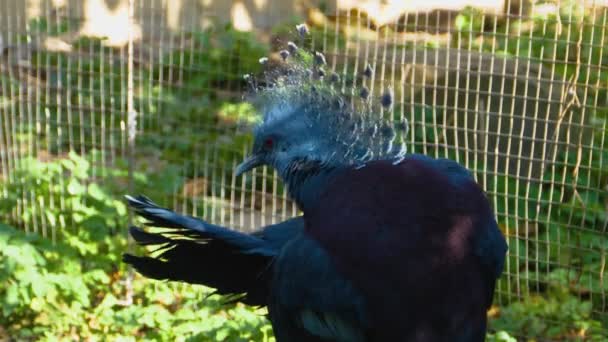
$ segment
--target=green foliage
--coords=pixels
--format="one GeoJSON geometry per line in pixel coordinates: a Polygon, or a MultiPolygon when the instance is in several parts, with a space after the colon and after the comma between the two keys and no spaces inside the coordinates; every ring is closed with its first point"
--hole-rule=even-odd
{"type": "MultiPolygon", "coordinates": [[[[605,66],[608,62],[608,50],[598,48],[603,45],[608,29],[606,25],[607,13],[598,6],[596,11],[585,10],[585,3],[577,0],[567,0],[567,1],[539,3],[535,6],[556,6],[547,10],[534,12],[531,17],[503,19],[481,14],[479,10],[470,7],[464,10],[456,17],[455,26],[458,33],[454,35],[452,43],[453,47],[470,48],[512,56],[516,56],[546,63],[548,67],[555,67],[557,73],[570,77],[577,76],[580,84],[592,84],[608,81],[608,73],[596,71],[594,67],[588,68],[587,63],[591,66],[605,66]],[[486,39],[494,35],[497,39],[486,39]],[[576,45],[580,39],[580,50],[576,45]],[[577,58],[581,64],[577,67],[577,58]]],[[[597,90],[600,99],[606,99],[606,87],[597,90]]],[[[606,110],[602,110],[605,119],[606,110]]]]}
{"type": "MultiPolygon", "coordinates": [[[[201,174],[206,164],[196,160],[196,156],[209,155],[211,150],[219,152],[213,166],[217,172],[222,172],[229,180],[232,174],[232,163],[252,141],[249,134],[236,133],[239,124],[251,124],[255,119],[255,113],[249,104],[238,101],[246,84],[242,77],[244,73],[255,73],[261,68],[257,58],[268,54],[268,47],[251,33],[237,31],[230,25],[215,24],[202,31],[188,32],[179,37],[185,47],[167,50],[151,65],[135,64],[135,106],[141,113],[138,117],[138,126],[146,132],[152,131],[158,134],[138,134],[136,157],[142,171],[145,165],[155,169],[160,162],[168,179],[156,179],[153,172],[148,172],[144,186],[138,188],[156,198],[176,192],[184,180],[201,174]]],[[[125,132],[117,126],[124,123],[126,77],[124,71],[126,67],[121,51],[103,45],[103,39],[82,37],[72,43],[73,51],[48,51],[41,49],[31,51],[31,65],[46,71],[41,74],[39,81],[53,91],[40,91],[32,111],[43,114],[42,131],[33,124],[20,126],[16,136],[25,144],[36,145],[38,149],[45,149],[55,155],[71,150],[91,153],[96,160],[106,160],[106,156],[100,155],[93,149],[124,148],[125,132]]],[[[77,27],[66,21],[41,19],[31,20],[31,34],[58,34],[77,27]]],[[[213,183],[207,190],[218,190],[219,184],[213,183]]],[[[104,172],[123,178],[114,171],[106,170],[104,172]]],[[[26,226],[34,231],[39,228],[26,226]]]]}
{"type": "MultiPolygon", "coordinates": [[[[29,234],[0,223],[0,280],[6,286],[0,287],[0,324],[9,336],[18,340],[42,340],[105,339],[135,340],[146,339],[171,341],[176,340],[207,341],[272,341],[271,328],[263,317],[263,311],[250,309],[240,305],[224,305],[217,296],[209,297],[211,290],[203,287],[153,281],[137,276],[132,280],[132,303],[128,302],[127,269],[119,258],[126,249],[126,208],[122,201],[116,199],[109,188],[93,182],[89,161],[72,153],[67,157],[45,162],[33,159],[25,159],[16,171],[18,181],[1,185],[8,196],[2,203],[2,214],[9,214],[19,201],[20,189],[32,189],[34,197],[46,204],[43,209],[31,203],[24,203],[20,218],[31,227],[37,214],[46,217],[51,229],[64,225],[55,243],[39,234],[29,234]]],[[[125,171],[109,169],[118,175],[125,171]]],[[[138,180],[145,180],[145,175],[139,174],[138,180]]]]}
{"type": "Polygon", "coordinates": [[[72,151],[67,158],[60,158],[52,162],[44,162],[30,157],[21,159],[13,172],[13,179],[9,182],[0,184],[7,196],[0,201],[0,208],[2,212],[20,216],[20,218],[29,229],[41,225],[37,230],[44,236],[51,234],[54,238],[57,228],[63,228],[61,238],[72,241],[77,249],[86,256],[103,254],[115,261],[117,251],[111,248],[111,242],[104,240],[109,234],[113,234],[115,229],[125,224],[126,208],[122,202],[112,198],[101,189],[98,183],[91,182],[91,167],[89,162],[72,151]],[[104,242],[104,247],[77,247],[78,241],[96,239],[104,242]],[[19,196],[24,193],[30,193],[30,201],[19,196]],[[43,224],[38,223],[33,219],[38,216],[43,218],[43,224]],[[67,225],[81,227],[85,229],[65,229],[67,225]]]}
{"type": "Polygon", "coordinates": [[[505,331],[499,331],[495,333],[488,333],[486,337],[486,341],[491,342],[517,342],[517,339],[505,331]]]}
{"type": "Polygon", "coordinates": [[[35,18],[31,18],[28,22],[28,28],[32,33],[45,34],[51,36],[55,36],[66,33],[70,30],[70,26],[74,27],[78,27],[78,22],[75,20],[71,20],[65,17],[60,18],[54,13],[52,18],[39,17],[35,18]]]}
{"type": "Polygon", "coordinates": [[[201,32],[195,32],[189,33],[187,38],[191,40],[192,48],[186,51],[178,50],[163,57],[163,64],[169,68],[178,66],[179,61],[196,65],[195,69],[183,76],[183,82],[193,89],[198,89],[198,93],[206,93],[218,88],[226,90],[241,90],[244,84],[243,73],[257,73],[261,67],[258,62],[259,58],[268,55],[268,47],[257,39],[253,33],[237,31],[230,23],[223,26],[215,25],[201,32]]]}
{"type": "MultiPolygon", "coordinates": [[[[138,118],[140,128],[162,134],[168,157],[192,155],[194,146],[209,143],[221,138],[222,134],[199,134],[202,129],[209,133],[219,124],[223,124],[227,134],[235,123],[219,115],[227,110],[222,106],[239,98],[246,84],[242,76],[246,73],[255,73],[260,70],[259,57],[268,55],[268,47],[257,39],[253,33],[237,31],[230,24],[222,25],[216,24],[203,31],[190,32],[181,37],[184,47],[170,50],[162,55],[152,66],[135,64],[136,84],[135,107],[144,114],[138,118]],[[183,141],[193,137],[201,137],[195,141],[183,141]]],[[[105,46],[102,39],[82,37],[72,43],[73,51],[49,51],[41,49],[29,51],[32,66],[45,70],[39,82],[53,91],[41,91],[35,105],[35,111],[46,115],[45,130],[37,132],[35,126],[23,127],[24,132],[35,133],[37,146],[45,146],[53,153],[71,149],[88,151],[98,143],[101,128],[111,129],[100,134],[109,134],[108,140],[121,141],[122,134],[115,125],[120,120],[115,113],[125,112],[125,63],[116,58],[122,55],[119,50],[105,46]],[[66,139],[55,135],[58,130],[65,130],[66,139]],[[65,110],[66,105],[79,111],[65,110]],[[108,59],[116,59],[114,63],[108,63],[108,59]],[[71,122],[68,126],[61,124],[71,122]]],[[[33,34],[57,35],[78,27],[66,20],[54,21],[41,18],[32,20],[29,25],[33,34]]],[[[9,76],[8,82],[18,86],[18,81],[9,76]]],[[[242,146],[238,146],[237,150],[242,151],[242,146]]]]}
{"type": "Polygon", "coordinates": [[[460,32],[472,33],[481,32],[483,29],[483,24],[482,20],[483,16],[483,10],[479,9],[469,6],[467,6],[456,16],[454,24],[455,28],[460,32]]]}
{"type": "Polygon", "coordinates": [[[596,341],[604,341],[608,339],[608,332],[602,329],[602,323],[591,316],[592,306],[591,302],[582,300],[570,294],[566,287],[556,286],[551,288],[543,295],[534,295],[523,301],[515,302],[499,310],[498,316],[490,320],[490,328],[498,331],[489,341],[515,341],[510,337],[503,336],[505,332],[512,332],[529,339],[570,340],[586,339],[596,341]]]}

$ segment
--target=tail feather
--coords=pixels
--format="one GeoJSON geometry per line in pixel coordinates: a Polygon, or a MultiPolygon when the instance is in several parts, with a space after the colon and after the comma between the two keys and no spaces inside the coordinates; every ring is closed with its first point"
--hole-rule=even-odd
{"type": "Polygon", "coordinates": [[[148,220],[147,226],[170,228],[175,229],[174,233],[182,236],[200,240],[213,239],[219,239],[240,248],[244,253],[261,254],[268,256],[275,256],[277,251],[273,248],[268,248],[266,241],[253,235],[244,234],[233,230],[218,226],[209,223],[193,217],[180,215],[167,209],[160,207],[144,196],[138,196],[134,197],[126,195],[126,198],[130,207],[134,209],[137,214],[148,220]]]}
{"type": "Polygon", "coordinates": [[[147,257],[140,257],[125,253],[122,258],[123,262],[129,264],[133,267],[140,273],[145,276],[149,278],[161,280],[169,279],[174,276],[168,272],[168,267],[166,267],[164,262],[155,258],[147,257]]]}
{"type": "Polygon", "coordinates": [[[158,246],[158,254],[153,256],[136,256],[129,254],[123,254],[123,261],[131,265],[140,273],[153,279],[181,281],[194,284],[200,284],[214,288],[217,293],[230,296],[247,304],[262,306],[266,305],[268,277],[267,270],[276,251],[260,238],[209,224],[201,220],[176,214],[170,210],[159,207],[148,199],[142,196],[135,197],[127,196],[128,203],[140,215],[149,220],[148,225],[172,229],[161,233],[152,233],[137,227],[130,227],[130,234],[137,243],[144,246],[158,246]]]}
{"type": "Polygon", "coordinates": [[[171,244],[172,240],[160,234],[156,234],[147,232],[138,227],[132,226],[129,229],[129,233],[138,244],[143,246],[150,245],[154,245],[171,244]]]}

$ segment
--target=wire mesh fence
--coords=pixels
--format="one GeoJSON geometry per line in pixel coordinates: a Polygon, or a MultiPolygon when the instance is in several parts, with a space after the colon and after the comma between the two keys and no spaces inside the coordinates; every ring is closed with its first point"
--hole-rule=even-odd
{"type": "Polygon", "coordinates": [[[509,258],[495,298],[503,306],[563,286],[569,295],[589,303],[591,314],[601,325],[579,329],[605,330],[608,323],[608,282],[605,278],[608,218],[608,149],[606,145],[608,109],[608,52],[604,45],[608,31],[608,8],[598,1],[507,1],[497,12],[468,7],[455,10],[403,11],[383,22],[374,13],[334,2],[285,7],[232,5],[173,5],[168,1],[41,1],[33,15],[20,2],[0,1],[0,139],[0,175],[4,184],[2,219],[20,224],[26,231],[61,240],[63,230],[72,229],[78,206],[70,197],[83,190],[69,183],[64,173],[43,168],[40,164],[52,161],[90,165],[86,183],[110,186],[116,193],[139,192],[177,210],[245,231],[296,215],[298,211],[273,171],[266,168],[236,179],[232,171],[252,142],[242,124],[254,117],[254,109],[240,97],[246,85],[242,74],[261,72],[260,57],[270,56],[270,65],[281,62],[276,52],[294,37],[293,26],[301,20],[307,21],[313,33],[303,43],[312,50],[325,51],[329,68],[354,84],[341,83],[344,92],[356,92],[363,85],[376,95],[391,87],[397,101],[390,111],[381,114],[409,121],[408,151],[455,159],[473,171],[493,203],[500,226],[510,242],[509,258]],[[359,76],[368,64],[374,72],[367,81],[359,76]],[[226,25],[219,18],[232,12],[233,25],[226,25]],[[23,172],[34,169],[38,178],[28,179],[23,172]]]}

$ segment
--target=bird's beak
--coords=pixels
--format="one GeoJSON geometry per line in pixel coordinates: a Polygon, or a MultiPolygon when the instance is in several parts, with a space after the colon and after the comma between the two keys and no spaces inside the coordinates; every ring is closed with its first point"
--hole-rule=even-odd
{"type": "Polygon", "coordinates": [[[265,164],[264,158],[262,156],[254,154],[248,157],[240,164],[236,167],[235,172],[236,176],[239,176],[246,172],[264,164],[265,164]]]}

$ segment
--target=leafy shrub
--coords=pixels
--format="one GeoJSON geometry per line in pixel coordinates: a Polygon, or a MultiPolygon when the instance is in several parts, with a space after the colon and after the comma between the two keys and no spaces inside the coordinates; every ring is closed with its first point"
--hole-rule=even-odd
{"type": "Polygon", "coordinates": [[[525,301],[515,302],[503,308],[499,309],[496,317],[490,321],[491,328],[500,331],[492,337],[497,341],[511,341],[507,339],[499,339],[504,335],[499,332],[511,332],[528,339],[557,340],[582,340],[583,338],[595,341],[604,341],[608,339],[608,332],[602,329],[602,323],[591,316],[592,306],[590,301],[584,301],[570,294],[567,287],[553,286],[545,295],[535,295],[528,297],[525,301]]]}
{"type": "MultiPolygon", "coordinates": [[[[246,308],[242,305],[226,305],[207,288],[175,283],[159,282],[136,276],[131,281],[127,270],[120,257],[127,247],[126,230],[126,208],[122,201],[116,199],[107,188],[92,182],[91,166],[87,160],[72,153],[66,158],[59,158],[49,163],[27,158],[15,172],[16,182],[1,185],[8,196],[2,203],[2,214],[13,213],[19,199],[20,189],[31,189],[40,202],[47,204],[42,208],[25,202],[21,202],[21,217],[27,225],[33,225],[36,215],[42,215],[53,229],[61,228],[55,243],[39,234],[29,234],[4,224],[0,224],[0,281],[6,285],[0,288],[0,325],[9,336],[18,340],[46,340],[103,339],[138,340],[142,339],[212,341],[272,341],[271,329],[263,316],[263,311],[246,308]]],[[[125,170],[110,170],[119,175],[125,170]]]]}

